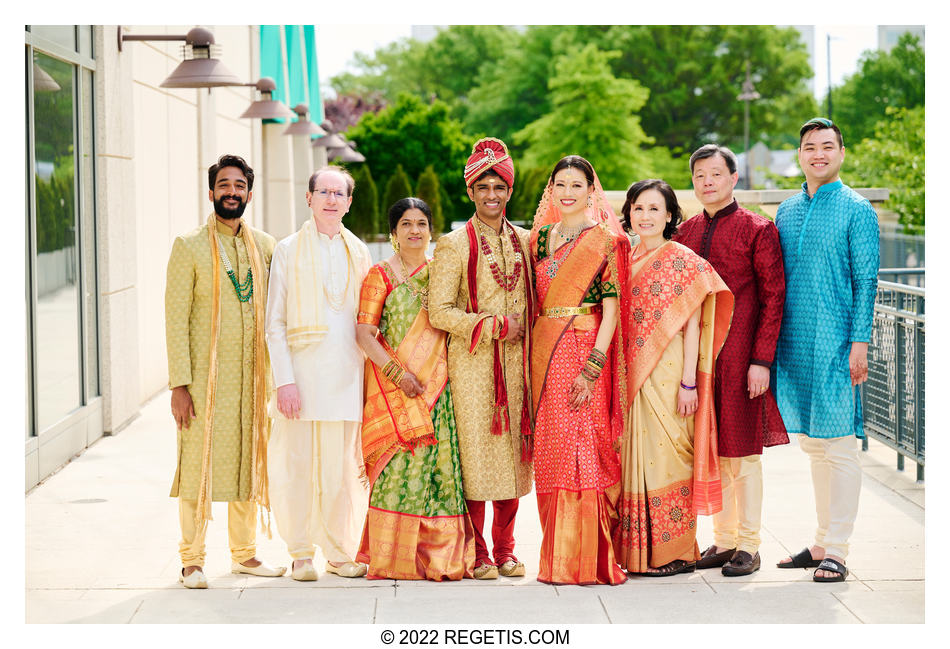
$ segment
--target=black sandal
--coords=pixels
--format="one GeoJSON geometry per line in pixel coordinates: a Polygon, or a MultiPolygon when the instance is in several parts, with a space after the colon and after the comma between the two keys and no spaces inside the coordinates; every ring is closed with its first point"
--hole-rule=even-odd
{"type": "Polygon", "coordinates": [[[664,577],[684,573],[693,572],[696,568],[696,562],[691,563],[684,560],[674,560],[652,571],[648,572],[639,573],[640,575],[648,577],[664,577]]]}
{"type": "Polygon", "coordinates": [[[819,563],[816,570],[822,570],[837,573],[835,577],[820,577],[814,574],[813,579],[816,582],[844,582],[849,572],[847,567],[842,563],[830,558],[826,558],[819,563]]]}
{"type": "Polygon", "coordinates": [[[778,568],[788,569],[795,568],[809,568],[818,567],[822,560],[814,559],[811,554],[809,549],[806,548],[797,554],[790,557],[792,561],[788,562],[781,562],[776,564],[778,568]]]}

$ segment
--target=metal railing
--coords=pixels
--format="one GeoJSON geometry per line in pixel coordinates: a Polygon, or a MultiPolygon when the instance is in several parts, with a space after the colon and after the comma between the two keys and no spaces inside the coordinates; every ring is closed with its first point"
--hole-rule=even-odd
{"type": "MultiPolygon", "coordinates": [[[[923,481],[925,458],[925,293],[924,287],[879,280],[874,313],[874,321],[868,353],[868,380],[861,388],[865,433],[893,449],[897,452],[897,470],[903,470],[905,456],[917,463],[917,481],[923,481]]],[[[903,277],[910,275],[923,276],[924,268],[912,269],[882,269],[881,275],[903,277]]],[[[863,449],[867,451],[867,440],[863,441],[863,449]]]]}

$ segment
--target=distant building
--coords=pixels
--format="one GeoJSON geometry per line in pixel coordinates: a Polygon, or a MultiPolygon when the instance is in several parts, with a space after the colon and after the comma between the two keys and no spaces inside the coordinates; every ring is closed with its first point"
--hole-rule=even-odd
{"type": "Polygon", "coordinates": [[[909,33],[918,37],[922,48],[925,46],[925,27],[922,25],[878,25],[878,49],[887,52],[891,50],[897,43],[901,35],[905,33],[909,33]]]}

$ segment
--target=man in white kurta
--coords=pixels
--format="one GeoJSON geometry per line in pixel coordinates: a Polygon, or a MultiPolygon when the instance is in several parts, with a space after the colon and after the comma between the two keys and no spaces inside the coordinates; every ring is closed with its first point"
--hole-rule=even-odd
{"type": "Polygon", "coordinates": [[[268,463],[270,500],[279,532],[293,560],[292,578],[306,582],[318,578],[312,561],[317,545],[327,560],[326,571],[350,578],[365,575],[365,565],[353,563],[367,509],[369,491],[361,452],[359,429],[362,415],[363,355],[356,343],[355,330],[359,290],[371,263],[367,247],[341,224],[352,200],[353,180],[344,170],[330,166],[311,176],[307,197],[313,216],[297,232],[278,243],[273,255],[266,319],[266,333],[277,393],[271,402],[271,415],[275,420],[268,447],[268,463]]]}

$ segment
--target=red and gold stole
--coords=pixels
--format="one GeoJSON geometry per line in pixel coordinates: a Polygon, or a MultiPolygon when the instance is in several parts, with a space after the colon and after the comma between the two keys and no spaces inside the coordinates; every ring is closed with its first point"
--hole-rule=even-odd
{"type": "MultiPolygon", "coordinates": [[[[412,398],[407,397],[399,386],[391,382],[371,360],[367,359],[364,374],[364,408],[361,435],[363,455],[367,473],[372,485],[392,456],[399,452],[437,443],[430,414],[447,384],[447,351],[444,331],[433,328],[429,322],[427,310],[420,308],[408,332],[395,349],[378,333],[377,339],[390,356],[414,374],[425,389],[422,395],[412,398]]],[[[373,267],[364,281],[361,291],[358,323],[378,326],[387,298],[394,288],[381,265],[373,267]]],[[[428,274],[428,264],[413,271],[408,282],[422,273],[428,274]]]]}
{"type": "Polygon", "coordinates": [[[713,387],[715,362],[729,329],[734,305],[733,295],[709,263],[686,247],[674,242],[668,242],[655,249],[634,258],[631,264],[629,338],[627,344],[628,394],[635,395],[659,361],[665,348],[697,308],[702,306],[697,374],[698,408],[694,416],[693,506],[696,514],[710,515],[722,509],[721,485],[718,461],[716,420],[713,387]]]}
{"type": "MultiPolygon", "coordinates": [[[[530,371],[529,366],[531,351],[530,319],[533,315],[534,299],[530,271],[530,256],[508,220],[503,218],[502,229],[502,237],[508,230],[512,235],[512,242],[516,251],[521,253],[526,302],[525,317],[525,332],[522,340],[523,354],[523,391],[521,421],[522,449],[522,461],[530,463],[532,454],[531,433],[531,412],[528,396],[528,385],[530,381],[530,371]]],[[[507,388],[500,358],[503,341],[500,336],[494,340],[493,349],[494,380],[493,411],[491,433],[497,435],[507,434],[510,429],[507,388]]],[[[469,255],[467,269],[467,277],[469,301],[467,307],[468,313],[478,313],[477,273],[479,254],[479,238],[473,221],[478,216],[473,216],[466,225],[466,231],[469,243],[469,255]]],[[[486,320],[495,316],[486,315],[474,326],[471,340],[470,351],[474,350],[486,320]]]]}

